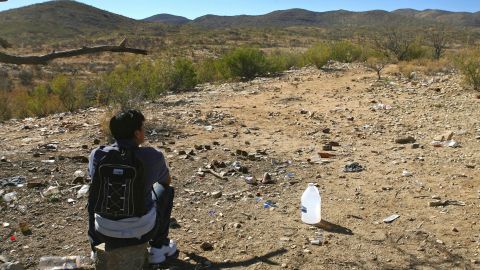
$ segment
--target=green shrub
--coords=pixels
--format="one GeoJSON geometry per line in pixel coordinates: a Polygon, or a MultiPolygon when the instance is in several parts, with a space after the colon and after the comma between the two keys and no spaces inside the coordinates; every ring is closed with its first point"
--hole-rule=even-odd
{"type": "Polygon", "coordinates": [[[427,58],[431,58],[433,57],[432,52],[430,49],[422,45],[418,42],[415,42],[408,47],[406,54],[403,60],[411,61],[412,60],[427,58]]]}
{"type": "Polygon", "coordinates": [[[266,74],[267,61],[264,53],[258,49],[254,48],[244,47],[242,48],[238,48],[231,52],[225,55],[222,59],[225,63],[226,67],[229,71],[223,70],[223,72],[228,72],[228,76],[223,75],[226,77],[230,76],[236,78],[240,78],[244,80],[249,80],[262,75],[266,74]]]}
{"type": "Polygon", "coordinates": [[[174,64],[170,74],[169,73],[170,81],[169,90],[176,92],[179,91],[183,91],[193,89],[197,84],[197,76],[193,64],[190,60],[180,58],[176,60],[174,64]]]}
{"type": "Polygon", "coordinates": [[[217,59],[208,58],[204,60],[198,64],[196,66],[197,79],[199,83],[203,83],[221,81],[225,80],[227,78],[232,77],[227,73],[229,72],[224,61],[217,59]]]}
{"type": "Polygon", "coordinates": [[[331,58],[331,47],[324,43],[322,43],[314,46],[310,48],[305,52],[304,57],[306,63],[315,65],[318,68],[322,68],[331,58]]]}
{"type": "Polygon", "coordinates": [[[62,111],[62,102],[59,96],[53,93],[50,93],[49,89],[47,85],[40,85],[35,87],[29,95],[27,106],[28,115],[33,116],[45,116],[49,114],[57,112],[62,111]]]}
{"type": "Polygon", "coordinates": [[[288,52],[282,52],[277,50],[272,53],[266,56],[267,68],[268,72],[275,73],[287,70],[294,67],[300,67],[304,66],[303,58],[301,54],[288,52]]]}
{"type": "Polygon", "coordinates": [[[480,51],[479,49],[469,52],[464,53],[460,55],[457,61],[457,64],[465,79],[465,82],[469,85],[475,90],[480,90],[480,51]]]}
{"type": "Polygon", "coordinates": [[[349,41],[338,41],[330,44],[330,59],[341,62],[348,63],[361,60],[365,60],[365,57],[363,57],[363,52],[361,47],[349,41]]]}
{"type": "Polygon", "coordinates": [[[71,111],[76,110],[77,106],[78,99],[80,95],[76,91],[75,85],[73,80],[65,75],[61,74],[54,77],[50,83],[50,87],[53,93],[57,95],[66,110],[71,111]]]}

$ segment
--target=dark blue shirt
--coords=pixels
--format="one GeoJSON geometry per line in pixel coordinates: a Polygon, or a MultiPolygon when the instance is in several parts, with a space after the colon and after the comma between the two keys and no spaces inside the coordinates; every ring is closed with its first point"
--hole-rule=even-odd
{"type": "MultiPolygon", "coordinates": [[[[132,140],[120,140],[110,146],[106,146],[97,148],[92,151],[89,160],[88,170],[90,177],[93,177],[97,165],[100,160],[111,150],[118,147],[131,149],[135,149],[136,156],[142,161],[145,172],[147,186],[147,190],[152,190],[153,183],[166,184],[169,176],[169,171],[163,154],[158,150],[152,147],[140,147],[132,140]]],[[[153,196],[146,196],[146,201],[147,209],[151,209],[154,203],[152,197],[153,196]]]]}

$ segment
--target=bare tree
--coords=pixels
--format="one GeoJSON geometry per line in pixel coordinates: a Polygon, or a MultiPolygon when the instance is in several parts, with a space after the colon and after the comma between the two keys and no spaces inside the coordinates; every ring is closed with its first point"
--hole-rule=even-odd
{"type": "Polygon", "coordinates": [[[434,59],[440,59],[440,58],[445,51],[446,50],[449,39],[447,33],[447,32],[444,27],[437,29],[432,29],[428,32],[426,36],[427,40],[434,50],[434,59]]]}
{"type": "Polygon", "coordinates": [[[376,72],[377,74],[378,80],[381,80],[381,71],[385,68],[388,63],[388,61],[386,58],[382,57],[371,57],[369,58],[368,58],[365,64],[366,64],[366,67],[376,72]]]}
{"type": "Polygon", "coordinates": [[[383,31],[379,34],[374,37],[374,42],[376,47],[382,51],[387,57],[391,55],[395,56],[399,60],[406,60],[408,57],[408,53],[410,48],[414,42],[414,38],[412,34],[405,29],[395,28],[388,28],[383,31]]]}
{"type": "MultiPolygon", "coordinates": [[[[0,51],[0,62],[3,63],[14,64],[21,65],[19,64],[36,65],[43,65],[48,64],[49,61],[59,58],[64,58],[73,57],[81,55],[97,53],[102,52],[113,52],[118,53],[123,52],[137,54],[141,54],[146,55],[147,51],[142,49],[126,47],[126,38],[118,45],[105,45],[89,47],[85,46],[79,49],[67,50],[58,52],[54,51],[48,54],[36,56],[18,56],[4,53],[0,51]]],[[[0,47],[7,48],[12,46],[5,40],[0,38],[0,47]]]]}

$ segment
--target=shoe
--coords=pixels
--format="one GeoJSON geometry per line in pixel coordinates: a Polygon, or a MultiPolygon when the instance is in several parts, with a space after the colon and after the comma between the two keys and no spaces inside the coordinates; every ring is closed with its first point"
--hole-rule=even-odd
{"type": "Polygon", "coordinates": [[[164,262],[167,258],[168,257],[174,255],[177,251],[177,246],[175,241],[171,239],[169,245],[165,245],[160,248],[151,247],[148,249],[149,253],[149,260],[150,264],[159,264],[164,262]]]}

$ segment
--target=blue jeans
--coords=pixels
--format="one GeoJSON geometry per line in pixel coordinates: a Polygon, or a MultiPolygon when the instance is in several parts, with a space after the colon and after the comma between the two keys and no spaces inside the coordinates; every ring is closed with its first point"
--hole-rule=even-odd
{"type": "Polygon", "coordinates": [[[136,238],[115,238],[106,236],[100,233],[95,230],[95,224],[94,213],[90,207],[94,203],[89,201],[89,222],[88,235],[92,249],[95,250],[94,247],[102,243],[105,243],[105,248],[109,250],[129,246],[136,245],[149,242],[150,246],[158,248],[169,244],[170,240],[168,237],[171,213],[173,207],[174,189],[170,186],[164,186],[155,182],[152,192],[152,197],[156,205],[156,223],[154,228],[149,232],[141,237],[140,239],[136,238]]]}

